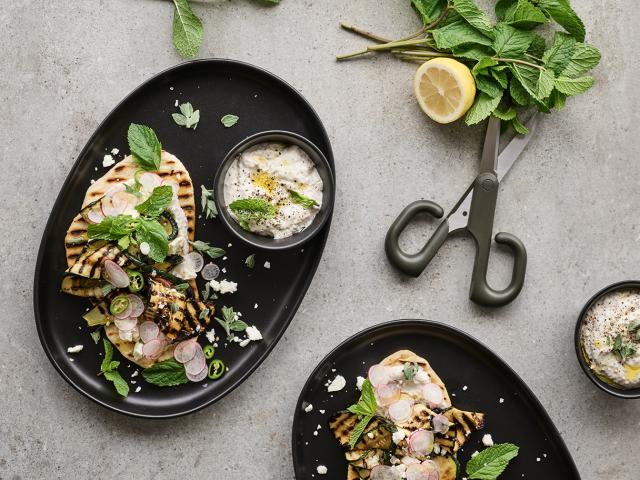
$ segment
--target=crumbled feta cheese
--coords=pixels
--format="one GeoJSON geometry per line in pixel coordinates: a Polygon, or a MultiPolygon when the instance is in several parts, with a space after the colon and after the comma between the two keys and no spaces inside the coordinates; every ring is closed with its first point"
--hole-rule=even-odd
{"type": "Polygon", "coordinates": [[[504,403],[504,399],[502,398],[500,398],[499,401],[500,404],[504,403]]]}
{"type": "Polygon", "coordinates": [[[482,438],[482,442],[485,446],[489,447],[494,445],[494,443],[491,435],[489,434],[485,434],[482,438]]]}
{"type": "Polygon", "coordinates": [[[91,178],[90,182],[92,185],[96,183],[96,180],[92,179],[91,178]]]}
{"type": "Polygon", "coordinates": [[[261,333],[256,326],[249,326],[246,328],[246,332],[249,340],[254,341],[262,340],[263,338],[261,333]]]}
{"type": "Polygon", "coordinates": [[[108,167],[112,166],[115,162],[115,161],[111,155],[107,154],[108,155],[104,155],[102,163],[103,167],[107,168],[108,167]]]}
{"type": "Polygon", "coordinates": [[[365,380],[365,378],[361,376],[358,376],[356,380],[356,385],[358,389],[358,390],[362,390],[362,387],[365,380]]]}
{"type": "Polygon", "coordinates": [[[328,386],[327,390],[329,391],[327,392],[334,392],[342,390],[345,386],[346,385],[346,381],[344,377],[340,375],[337,375],[334,379],[328,386]]]}
{"type": "Polygon", "coordinates": [[[119,153],[119,149],[117,148],[112,148],[111,153],[113,155],[118,155],[119,153]]]}
{"type": "Polygon", "coordinates": [[[313,434],[314,436],[318,436],[318,431],[314,431],[313,434]]]}
{"type": "Polygon", "coordinates": [[[135,393],[137,393],[141,391],[141,386],[139,386],[135,389],[135,393]]]}
{"type": "Polygon", "coordinates": [[[372,432],[368,432],[367,434],[368,438],[373,439],[374,437],[374,433],[372,432]]]}
{"type": "Polygon", "coordinates": [[[250,339],[247,338],[240,341],[239,344],[241,347],[245,347],[250,343],[250,339]]]}
{"type": "Polygon", "coordinates": [[[232,243],[228,243],[227,247],[230,248],[232,247],[232,243]]]}
{"type": "Polygon", "coordinates": [[[405,437],[406,436],[404,431],[400,430],[396,430],[392,435],[392,439],[395,444],[399,444],[405,437]]]}
{"type": "Polygon", "coordinates": [[[258,303],[255,303],[254,308],[255,309],[259,308],[258,307],[258,303]]]}
{"type": "Polygon", "coordinates": [[[153,271],[152,269],[151,276],[155,277],[157,274],[156,270],[154,269],[153,271]]]}
{"type": "Polygon", "coordinates": [[[149,243],[145,242],[141,242],[139,246],[140,252],[144,255],[148,255],[150,252],[150,247],[149,243]]]}
{"type": "Polygon", "coordinates": [[[216,280],[211,280],[209,283],[212,289],[216,292],[221,294],[225,294],[229,293],[232,294],[237,291],[237,283],[231,281],[223,280],[219,282],[216,280]]]}
{"type": "Polygon", "coordinates": [[[474,451],[471,455],[472,458],[478,455],[479,453],[478,451],[474,451]]]}
{"type": "Polygon", "coordinates": [[[320,409],[319,412],[320,414],[324,414],[325,412],[325,410],[324,409],[320,409]]]}
{"type": "Polygon", "coordinates": [[[133,351],[133,355],[135,360],[140,360],[143,356],[143,346],[144,346],[143,342],[139,341],[135,344],[133,351]]]}
{"type": "Polygon", "coordinates": [[[172,86],[168,88],[171,90],[169,91],[173,91],[174,89],[174,87],[172,86]]]}
{"type": "Polygon", "coordinates": [[[77,353],[83,350],[83,345],[76,345],[72,347],[68,347],[67,350],[68,353],[77,353]]]}
{"type": "Polygon", "coordinates": [[[137,377],[139,373],[140,372],[136,369],[131,375],[131,378],[137,377]]]}
{"type": "Polygon", "coordinates": [[[179,107],[179,102],[176,98],[174,105],[175,107],[179,107]]]}
{"type": "Polygon", "coordinates": [[[328,470],[326,466],[322,465],[318,465],[316,470],[319,475],[323,475],[327,474],[328,470]]]}
{"type": "Polygon", "coordinates": [[[304,406],[304,411],[307,413],[311,412],[313,409],[313,405],[309,403],[305,408],[304,406]]]}
{"type": "Polygon", "coordinates": [[[206,337],[210,344],[211,342],[211,344],[215,343],[215,330],[213,329],[210,330],[206,332],[206,337]]]}
{"type": "Polygon", "coordinates": [[[542,461],[541,460],[540,457],[537,457],[536,460],[538,462],[542,461]]]}
{"type": "Polygon", "coordinates": [[[469,388],[465,385],[466,386],[463,386],[462,390],[465,391],[469,388]]]}
{"type": "Polygon", "coordinates": [[[265,269],[270,269],[271,267],[271,265],[269,261],[265,261],[264,266],[265,269]]]}

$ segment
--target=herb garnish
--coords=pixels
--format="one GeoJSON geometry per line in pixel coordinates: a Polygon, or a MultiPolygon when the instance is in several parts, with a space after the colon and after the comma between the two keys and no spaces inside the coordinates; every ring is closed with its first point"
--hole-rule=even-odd
{"type": "Polygon", "coordinates": [[[98,329],[91,332],[90,331],[90,335],[95,344],[99,344],[98,343],[101,337],[101,334],[100,329],[98,329]]]}
{"type": "Polygon", "coordinates": [[[497,444],[485,449],[477,455],[471,458],[466,465],[467,478],[471,480],[495,480],[506,468],[510,461],[518,455],[519,447],[510,443],[505,443],[501,444],[497,444]]]}
{"type": "Polygon", "coordinates": [[[375,415],[377,410],[377,403],[372,385],[368,379],[365,379],[362,385],[361,395],[357,403],[348,407],[347,410],[352,413],[358,415],[360,421],[352,431],[349,438],[350,447],[353,449],[369,423],[375,415]]]}
{"type": "Polygon", "coordinates": [[[293,203],[300,204],[303,208],[308,209],[318,206],[318,203],[313,199],[305,196],[293,190],[289,190],[290,198],[293,203]]]}
{"type": "Polygon", "coordinates": [[[232,337],[232,332],[238,332],[245,331],[247,327],[247,324],[238,318],[232,307],[222,307],[222,312],[223,320],[218,317],[214,317],[217,322],[221,325],[227,334],[228,338],[232,337]]]}
{"type": "Polygon", "coordinates": [[[416,363],[405,363],[403,369],[403,374],[405,379],[411,382],[414,378],[416,373],[418,372],[419,368],[416,363]]]}
{"type": "Polygon", "coordinates": [[[226,252],[221,248],[212,246],[208,243],[203,241],[190,241],[189,243],[193,246],[195,250],[199,251],[199,252],[207,254],[210,258],[215,259],[224,256],[226,252]]]}
{"type": "Polygon", "coordinates": [[[224,115],[221,119],[221,123],[225,126],[223,127],[229,128],[233,126],[238,122],[239,118],[238,116],[230,114],[226,114],[228,115],[224,115]]]}
{"type": "Polygon", "coordinates": [[[118,394],[125,397],[129,394],[129,384],[125,381],[117,370],[121,362],[112,360],[113,352],[113,348],[111,342],[104,337],[103,342],[105,353],[104,358],[101,364],[101,369],[100,374],[103,374],[105,378],[113,383],[118,394]]]}
{"type": "Polygon", "coordinates": [[[183,292],[187,290],[190,286],[188,283],[182,283],[177,285],[176,285],[172,288],[175,290],[179,292],[183,292]]]}
{"type": "Polygon", "coordinates": [[[143,202],[135,207],[138,212],[142,215],[154,218],[159,216],[163,212],[164,212],[171,202],[173,195],[173,190],[170,185],[155,187],[150,196],[143,202]]]}
{"type": "Polygon", "coordinates": [[[241,227],[248,230],[248,222],[268,219],[274,217],[277,212],[277,208],[269,202],[260,198],[244,198],[233,201],[229,205],[229,207],[236,217],[241,227]]]}
{"type": "Polygon", "coordinates": [[[252,269],[255,265],[255,254],[250,254],[245,260],[245,262],[244,262],[247,267],[252,269]]]}
{"type": "Polygon", "coordinates": [[[179,106],[181,113],[173,113],[172,117],[175,123],[180,126],[183,126],[188,129],[192,128],[194,131],[197,127],[200,119],[200,114],[198,109],[194,111],[193,107],[191,103],[188,102],[180,105],[179,106]]]}
{"type": "Polygon", "coordinates": [[[619,333],[613,341],[611,352],[619,356],[620,360],[623,361],[632,356],[636,353],[636,349],[632,345],[628,343],[623,343],[622,337],[619,333]]]}
{"type": "Polygon", "coordinates": [[[528,129],[519,121],[515,108],[532,107],[546,113],[564,107],[567,97],[586,92],[594,83],[594,79],[587,74],[600,62],[601,54],[597,49],[585,43],[585,26],[567,0],[501,0],[496,3],[495,11],[498,22],[494,24],[487,14],[472,0],[411,0],[412,5],[423,21],[423,29],[398,41],[375,35],[348,24],[341,24],[344,28],[378,43],[355,53],[337,56],[339,61],[375,52],[389,52],[403,60],[421,64],[434,57],[452,57],[468,65],[471,69],[478,91],[473,105],[467,114],[466,124],[475,124],[493,114],[519,133],[526,133],[528,129]],[[553,21],[567,32],[556,32],[550,45],[534,30],[553,21]]]}
{"type": "Polygon", "coordinates": [[[629,335],[633,336],[635,332],[635,339],[640,341],[640,318],[637,318],[630,323],[628,327],[629,335]]]}
{"type": "Polygon", "coordinates": [[[143,370],[142,373],[143,378],[149,383],[158,386],[173,386],[183,384],[188,382],[188,380],[184,366],[173,359],[169,359],[155,364],[150,367],[143,370]]]}
{"type": "Polygon", "coordinates": [[[201,195],[201,205],[206,219],[211,219],[216,217],[218,213],[215,203],[213,193],[213,189],[209,190],[204,187],[204,185],[201,185],[202,192],[201,195]]]}
{"type": "Polygon", "coordinates": [[[132,123],[129,127],[127,137],[130,150],[136,163],[143,169],[149,171],[156,171],[160,169],[161,155],[161,144],[154,131],[150,128],[146,126],[132,123]]]}

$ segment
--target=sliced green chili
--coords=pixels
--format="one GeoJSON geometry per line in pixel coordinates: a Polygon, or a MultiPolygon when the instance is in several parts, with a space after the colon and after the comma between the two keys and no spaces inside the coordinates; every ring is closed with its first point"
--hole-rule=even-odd
{"type": "Polygon", "coordinates": [[[213,359],[209,365],[208,372],[208,377],[214,380],[218,379],[224,375],[225,371],[225,366],[222,360],[218,359],[213,359]]]}
{"type": "Polygon", "coordinates": [[[118,295],[111,301],[110,308],[110,313],[113,315],[117,315],[122,313],[126,311],[129,306],[130,302],[129,298],[125,295],[118,295]]]}
{"type": "Polygon", "coordinates": [[[135,293],[141,291],[145,284],[144,277],[141,272],[137,271],[130,270],[127,272],[130,280],[129,289],[130,291],[135,293]]]}
{"type": "Polygon", "coordinates": [[[215,351],[212,345],[206,345],[203,349],[204,355],[206,359],[211,359],[213,356],[215,351]]]}

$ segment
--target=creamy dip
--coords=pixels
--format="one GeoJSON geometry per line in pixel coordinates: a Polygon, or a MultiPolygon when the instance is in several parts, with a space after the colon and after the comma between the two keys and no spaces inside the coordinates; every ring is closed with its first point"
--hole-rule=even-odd
{"type": "Polygon", "coordinates": [[[600,377],[624,388],[635,388],[640,386],[640,340],[637,336],[640,329],[632,330],[633,322],[640,317],[640,290],[634,289],[629,289],[611,292],[600,299],[586,312],[581,331],[581,342],[587,362],[592,370],[600,377]],[[624,359],[620,353],[620,348],[616,348],[616,339],[619,335],[619,344],[625,352],[624,359]]]}
{"type": "Polygon", "coordinates": [[[229,168],[224,181],[224,195],[228,211],[233,218],[240,223],[238,218],[229,206],[235,200],[252,198],[262,199],[276,207],[276,214],[268,218],[252,219],[242,223],[243,227],[254,233],[279,239],[288,237],[302,231],[310,225],[321,208],[323,196],[323,182],[313,162],[305,152],[297,146],[278,143],[262,143],[250,148],[238,155],[229,168]],[[314,205],[304,205],[296,201],[296,194],[315,201],[314,205]]]}

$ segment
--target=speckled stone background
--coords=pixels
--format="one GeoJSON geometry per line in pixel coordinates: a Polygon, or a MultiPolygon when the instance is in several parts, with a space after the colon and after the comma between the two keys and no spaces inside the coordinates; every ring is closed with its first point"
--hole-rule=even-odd
{"type": "MultiPolygon", "coordinates": [[[[483,129],[461,125],[438,126],[422,115],[410,91],[414,66],[383,58],[336,64],[334,54],[363,47],[364,41],[338,28],[339,21],[349,21],[394,37],[415,30],[420,24],[405,0],[317,0],[284,0],[278,8],[267,8],[248,0],[194,2],[194,8],[207,26],[201,57],[216,56],[244,60],[267,68],[299,88],[318,111],[334,144],[339,188],[333,226],[317,275],[292,325],[268,359],[247,382],[218,404],[182,420],[156,422],[131,419],[106,411],[75,392],[52,368],[39,345],[33,318],[32,288],[35,259],[42,231],[54,200],[77,154],[101,120],[128,92],[150,76],[180,61],[170,42],[172,5],[161,0],[12,0],[0,8],[0,166],[8,174],[0,191],[0,261],[2,301],[0,339],[0,479],[131,478],[291,479],[290,428],[297,395],[315,364],[341,340],[369,325],[396,318],[421,317],[443,321],[472,333],[501,355],[533,389],[560,430],[585,480],[637,478],[640,470],[640,401],[616,400],[597,390],[582,373],[574,355],[572,335],[577,313],[590,295],[609,282],[640,277],[640,198],[638,56],[640,14],[634,2],[573,1],[587,25],[588,39],[603,51],[603,62],[596,72],[597,84],[588,94],[569,102],[566,109],[543,120],[537,137],[502,185],[495,228],[515,233],[526,243],[529,253],[528,278],[520,298],[505,308],[490,311],[470,304],[467,294],[474,252],[472,242],[461,237],[448,243],[426,273],[417,279],[402,278],[389,267],[381,250],[386,228],[402,207],[420,197],[431,198],[451,206],[476,173],[483,129]]],[[[504,285],[510,268],[509,258],[499,252],[493,258],[491,277],[495,285],[504,285]]],[[[428,223],[416,225],[404,240],[415,249],[430,231],[428,223]]]]}

